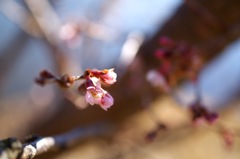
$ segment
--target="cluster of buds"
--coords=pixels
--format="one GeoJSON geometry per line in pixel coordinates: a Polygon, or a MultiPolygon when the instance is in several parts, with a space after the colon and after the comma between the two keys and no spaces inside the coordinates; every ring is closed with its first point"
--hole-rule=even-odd
{"type": "Polygon", "coordinates": [[[116,82],[117,75],[114,71],[114,69],[112,69],[106,70],[108,69],[102,70],[91,70],[89,69],[85,71],[84,77],[86,80],[86,84],[85,82],[86,87],[86,91],[85,100],[91,105],[97,104],[101,106],[104,110],[106,110],[112,106],[114,101],[113,97],[106,91],[101,87],[101,84],[110,85],[116,82]]]}
{"type": "Polygon", "coordinates": [[[149,71],[147,78],[152,84],[156,86],[157,85],[161,87],[164,91],[168,91],[170,87],[173,87],[177,85],[181,82],[185,80],[190,80],[195,82],[197,80],[197,76],[202,66],[202,59],[199,54],[200,52],[199,50],[183,42],[176,42],[166,37],[162,37],[159,41],[160,47],[156,50],[154,54],[160,65],[157,69],[149,71]]]}
{"type": "MultiPolygon", "coordinates": [[[[183,42],[176,42],[166,37],[159,38],[160,47],[154,53],[155,57],[159,62],[159,68],[149,71],[147,75],[147,79],[152,85],[156,87],[160,87],[164,92],[170,93],[172,88],[180,84],[180,82],[188,80],[192,81],[195,84],[197,84],[197,78],[200,71],[203,65],[203,58],[204,57],[200,56],[201,51],[183,42]]],[[[209,112],[204,106],[200,104],[199,99],[190,106],[190,108],[193,123],[199,123],[199,121],[205,121],[210,124],[214,123],[218,117],[218,114],[216,113],[209,112]]]]}
{"type": "Polygon", "coordinates": [[[107,91],[102,88],[102,84],[105,85],[111,85],[116,82],[117,75],[114,71],[114,69],[107,69],[101,70],[91,69],[87,69],[84,73],[84,74],[80,76],[76,76],[64,75],[60,77],[56,77],[51,73],[45,70],[41,72],[39,77],[36,79],[36,83],[37,83],[43,86],[44,85],[48,83],[56,83],[60,86],[65,88],[69,87],[76,81],[81,80],[85,80],[85,82],[79,86],[78,92],[84,90],[81,88],[84,88],[85,92],[85,100],[91,105],[97,104],[98,106],[99,104],[102,109],[106,110],[112,106],[114,102],[113,98],[107,91]]]}

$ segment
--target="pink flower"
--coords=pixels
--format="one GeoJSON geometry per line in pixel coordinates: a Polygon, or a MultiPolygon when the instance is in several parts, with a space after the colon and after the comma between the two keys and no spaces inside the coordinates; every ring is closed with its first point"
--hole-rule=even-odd
{"type": "Polygon", "coordinates": [[[111,69],[107,70],[103,70],[104,74],[103,73],[100,77],[101,81],[105,84],[112,84],[116,82],[117,75],[114,71],[114,69],[111,69]]]}
{"type": "Polygon", "coordinates": [[[114,100],[113,98],[108,92],[101,88],[101,83],[99,79],[95,77],[88,77],[90,76],[86,77],[86,89],[87,91],[85,95],[85,100],[91,105],[97,104],[100,105],[101,108],[107,111],[107,109],[111,107],[113,104],[114,100]]]}
{"type": "Polygon", "coordinates": [[[90,105],[99,104],[102,96],[101,94],[94,94],[93,91],[88,90],[85,95],[85,99],[90,105]]]}
{"type": "Polygon", "coordinates": [[[114,101],[113,97],[107,92],[103,95],[105,96],[102,96],[100,103],[101,108],[107,111],[107,109],[111,107],[113,105],[114,101]]]}
{"type": "Polygon", "coordinates": [[[116,82],[117,74],[115,73],[113,67],[112,69],[96,70],[88,70],[92,75],[98,78],[100,78],[100,79],[103,84],[107,84],[110,85],[116,82]]]}

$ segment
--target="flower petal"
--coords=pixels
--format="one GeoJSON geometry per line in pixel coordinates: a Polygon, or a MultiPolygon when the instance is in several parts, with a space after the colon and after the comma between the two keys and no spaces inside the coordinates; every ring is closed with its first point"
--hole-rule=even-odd
{"type": "Polygon", "coordinates": [[[100,104],[101,108],[107,111],[107,109],[111,107],[113,105],[114,101],[113,97],[107,92],[102,98],[100,104]]]}
{"type": "Polygon", "coordinates": [[[94,105],[94,100],[92,95],[88,90],[85,95],[85,99],[90,105],[94,105]]]}

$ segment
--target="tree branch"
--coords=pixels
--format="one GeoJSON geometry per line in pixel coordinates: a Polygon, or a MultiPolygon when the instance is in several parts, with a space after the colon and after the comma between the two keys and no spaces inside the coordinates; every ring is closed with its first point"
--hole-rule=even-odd
{"type": "Polygon", "coordinates": [[[72,145],[78,142],[80,139],[96,135],[101,135],[106,133],[106,130],[109,130],[105,124],[97,124],[99,125],[94,125],[84,128],[77,128],[64,134],[48,137],[31,136],[31,137],[27,139],[26,143],[23,144],[18,140],[14,138],[10,138],[6,139],[0,141],[0,159],[32,159],[37,155],[45,153],[53,149],[63,149],[72,145]]]}

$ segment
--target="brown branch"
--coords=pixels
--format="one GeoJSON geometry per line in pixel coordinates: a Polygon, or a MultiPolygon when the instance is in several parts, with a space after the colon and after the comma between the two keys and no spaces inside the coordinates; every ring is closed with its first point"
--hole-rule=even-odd
{"type": "Polygon", "coordinates": [[[92,125],[88,127],[82,128],[77,128],[64,134],[48,137],[43,137],[43,138],[36,136],[30,137],[27,142],[23,144],[18,140],[14,138],[10,138],[3,140],[0,141],[0,159],[32,159],[37,155],[45,153],[53,149],[63,149],[67,147],[71,146],[79,141],[80,139],[85,138],[90,136],[101,135],[105,134],[107,129],[109,132],[109,127],[105,124],[100,124],[96,125],[92,125]]]}

